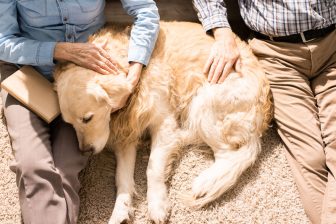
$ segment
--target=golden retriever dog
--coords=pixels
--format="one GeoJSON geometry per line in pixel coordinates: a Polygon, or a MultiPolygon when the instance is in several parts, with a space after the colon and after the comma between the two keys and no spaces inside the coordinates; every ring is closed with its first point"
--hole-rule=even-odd
{"type": "MultiPolygon", "coordinates": [[[[170,167],[180,148],[192,144],[207,144],[214,153],[214,163],[194,180],[191,189],[190,201],[194,207],[201,207],[216,199],[235,184],[242,172],[254,163],[260,150],[260,137],[267,127],[271,117],[271,104],[269,92],[269,86],[264,73],[247,44],[236,38],[239,47],[241,68],[239,72],[232,71],[223,84],[209,84],[202,70],[208,58],[214,39],[205,34],[200,24],[184,22],[162,22],[160,33],[150,64],[144,69],[138,85],[133,93],[125,75],[100,75],[95,72],[70,63],[59,65],[55,72],[56,88],[59,98],[62,115],[65,121],[72,124],[76,130],[81,150],[98,153],[106,147],[114,150],[117,162],[116,176],[117,196],[114,209],[109,223],[119,223],[130,220],[132,215],[132,196],[135,192],[134,185],[134,170],[137,146],[141,136],[147,131],[151,137],[151,150],[147,172],[147,194],[149,218],[156,223],[162,223],[168,218],[169,210],[166,182],[170,167]],[[127,100],[126,106],[119,108],[127,100]]],[[[108,27],[91,37],[90,41],[99,44],[108,41],[107,49],[124,67],[128,66],[127,57],[129,34],[128,29],[108,27]]]]}

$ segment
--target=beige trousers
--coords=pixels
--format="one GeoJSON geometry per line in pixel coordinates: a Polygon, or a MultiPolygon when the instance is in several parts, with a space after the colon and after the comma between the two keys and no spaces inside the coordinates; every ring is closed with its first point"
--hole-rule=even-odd
{"type": "MultiPolygon", "coordinates": [[[[6,92],[2,89],[1,94],[7,126],[11,141],[15,159],[15,164],[14,162],[10,169],[16,173],[19,196],[23,220],[25,224],[55,224],[76,223],[79,210],[79,198],[78,193],[80,186],[78,175],[87,163],[87,157],[81,155],[79,151],[75,132],[73,128],[59,117],[49,125],[39,118],[6,92]]],[[[0,62],[0,72],[2,81],[18,69],[14,66],[0,62]]]]}
{"type": "Polygon", "coordinates": [[[325,37],[313,40],[307,43],[290,43],[267,41],[255,39],[251,40],[250,44],[255,54],[259,59],[266,72],[271,84],[271,89],[274,100],[274,117],[277,125],[277,129],[286,147],[286,155],[296,181],[305,210],[312,223],[336,223],[336,182],[335,178],[336,172],[336,59],[336,30],[325,37]]]}

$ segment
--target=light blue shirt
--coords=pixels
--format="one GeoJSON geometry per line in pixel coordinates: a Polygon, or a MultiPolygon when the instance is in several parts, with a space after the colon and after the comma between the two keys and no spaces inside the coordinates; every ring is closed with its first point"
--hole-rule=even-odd
{"type": "MultiPolygon", "coordinates": [[[[0,60],[16,64],[28,65],[32,65],[51,80],[53,65],[54,67],[53,55],[56,42],[86,42],[89,36],[95,32],[104,25],[105,21],[104,14],[105,0],[0,0],[0,60]]],[[[134,18],[134,25],[131,32],[128,55],[128,60],[138,62],[147,65],[154,47],[159,31],[159,17],[156,5],[153,0],[121,0],[123,7],[127,13],[134,18]]]]}

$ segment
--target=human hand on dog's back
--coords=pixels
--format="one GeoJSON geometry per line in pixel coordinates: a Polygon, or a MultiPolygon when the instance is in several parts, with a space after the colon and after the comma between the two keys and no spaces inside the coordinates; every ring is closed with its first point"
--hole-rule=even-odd
{"type": "Polygon", "coordinates": [[[78,65],[92,70],[102,74],[117,74],[121,72],[118,70],[122,68],[117,61],[112,58],[106,50],[104,50],[103,46],[99,46],[95,44],[89,43],[70,43],[60,42],[56,44],[54,52],[54,59],[59,60],[63,60],[72,62],[78,65]]]}
{"type": "Polygon", "coordinates": [[[232,70],[234,66],[239,70],[239,66],[234,65],[239,64],[239,51],[235,41],[235,36],[230,28],[215,28],[212,30],[215,38],[215,42],[212,47],[209,57],[204,67],[204,73],[208,75],[208,81],[212,84],[223,83],[225,79],[232,70]]]}

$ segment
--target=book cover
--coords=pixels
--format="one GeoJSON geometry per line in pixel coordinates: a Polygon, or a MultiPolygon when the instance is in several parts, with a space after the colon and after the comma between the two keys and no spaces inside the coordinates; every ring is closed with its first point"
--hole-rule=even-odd
{"type": "Polygon", "coordinates": [[[5,90],[11,95],[23,104],[30,109],[48,123],[55,119],[60,113],[59,104],[57,94],[53,88],[53,84],[50,82],[32,67],[30,66],[23,66],[22,68],[7,78],[1,83],[1,87],[5,90]]]}

